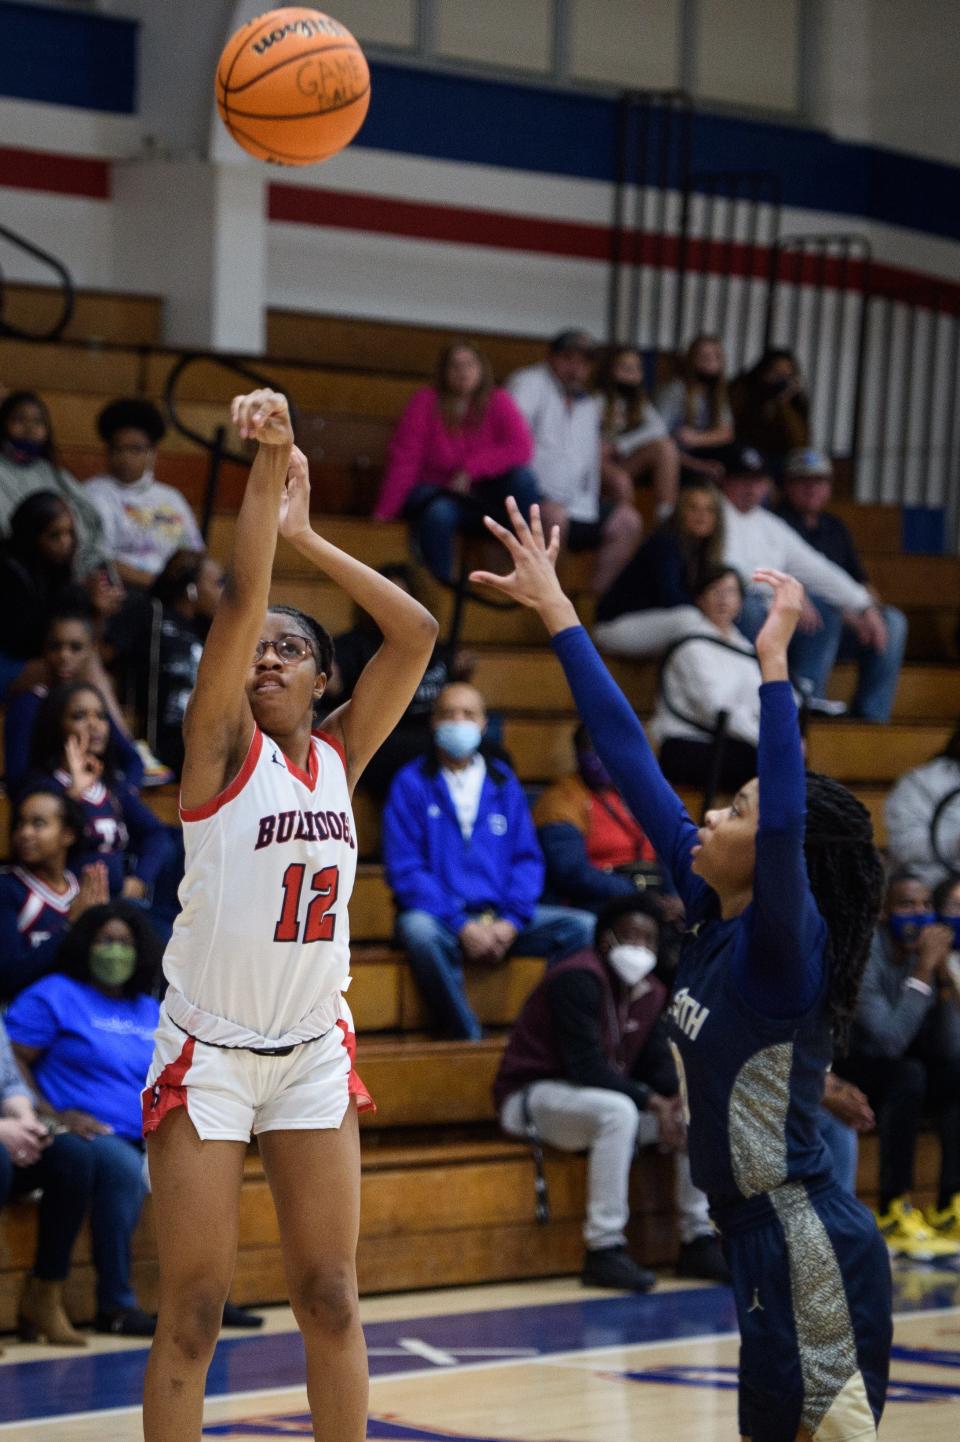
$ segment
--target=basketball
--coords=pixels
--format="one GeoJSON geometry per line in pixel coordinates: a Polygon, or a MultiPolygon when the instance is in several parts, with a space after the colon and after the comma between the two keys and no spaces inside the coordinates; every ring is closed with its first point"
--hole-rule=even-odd
{"type": "Polygon", "coordinates": [[[354,36],[339,22],[314,8],[289,5],[269,12],[249,22],[230,39],[222,54],[216,75],[216,99],[220,115],[234,140],[255,158],[283,165],[302,166],[324,161],[344,148],[357,133],[368,111],[371,80],[366,59],[354,36]]]}

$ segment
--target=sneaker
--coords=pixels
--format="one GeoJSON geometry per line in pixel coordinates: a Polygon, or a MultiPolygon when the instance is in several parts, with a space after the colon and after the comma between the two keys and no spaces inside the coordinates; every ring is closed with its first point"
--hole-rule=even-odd
{"type": "Polygon", "coordinates": [[[931,1207],[926,1209],[925,1220],[928,1227],[941,1239],[960,1244],[960,1192],[954,1194],[949,1205],[945,1208],[939,1209],[931,1207]]]}
{"type": "Polygon", "coordinates": [[[94,1329],[97,1333],[128,1337],[152,1337],[156,1329],[157,1319],[155,1315],[147,1313],[137,1307],[110,1313],[101,1312],[97,1314],[94,1324],[94,1329]]]}
{"type": "Polygon", "coordinates": [[[922,1261],[930,1261],[960,1255],[960,1239],[953,1241],[937,1234],[924,1220],[922,1214],[904,1197],[894,1199],[886,1213],[876,1213],[877,1224],[886,1241],[890,1253],[922,1261]]]}
{"type": "Polygon", "coordinates": [[[687,1243],[681,1244],[676,1267],[676,1274],[678,1278],[697,1279],[716,1283],[729,1284],[731,1280],[730,1272],[723,1254],[719,1238],[713,1233],[702,1235],[687,1243]]]}
{"type": "Polygon", "coordinates": [[[176,778],[174,771],[155,756],[145,740],[139,740],[134,743],[144,767],[144,774],[142,784],[144,788],[155,787],[172,783],[176,778]]]}
{"type": "Polygon", "coordinates": [[[831,700],[824,697],[808,696],[805,701],[806,709],[812,714],[829,718],[838,718],[847,714],[848,708],[847,703],[839,700],[831,700]]]}
{"type": "Polygon", "coordinates": [[[630,1291],[647,1292],[655,1285],[657,1278],[654,1272],[641,1266],[632,1259],[624,1245],[586,1251],[581,1277],[582,1285],[630,1291]]]}

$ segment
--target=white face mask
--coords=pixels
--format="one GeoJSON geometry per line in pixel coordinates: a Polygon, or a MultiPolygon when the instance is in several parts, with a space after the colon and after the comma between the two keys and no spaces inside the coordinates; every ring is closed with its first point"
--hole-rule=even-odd
{"type": "Polygon", "coordinates": [[[617,975],[628,988],[632,988],[642,980],[655,968],[657,959],[655,954],[650,948],[640,945],[617,943],[607,952],[607,960],[617,975]]]}

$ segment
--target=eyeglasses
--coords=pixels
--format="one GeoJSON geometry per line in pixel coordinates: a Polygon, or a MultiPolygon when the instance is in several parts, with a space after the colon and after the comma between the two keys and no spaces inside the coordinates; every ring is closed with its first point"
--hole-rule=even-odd
{"type": "Polygon", "coordinates": [[[284,665],[292,665],[300,663],[308,657],[315,655],[313,648],[303,637],[295,634],[285,634],[275,639],[261,639],[256,645],[253,659],[254,663],[262,659],[268,648],[272,648],[279,661],[284,665]]]}

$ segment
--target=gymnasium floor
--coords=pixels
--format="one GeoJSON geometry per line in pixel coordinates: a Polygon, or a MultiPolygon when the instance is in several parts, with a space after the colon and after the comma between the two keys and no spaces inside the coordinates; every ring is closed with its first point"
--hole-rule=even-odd
{"type": "MultiPolygon", "coordinates": [[[[634,1297],[584,1290],[572,1280],[371,1298],[363,1302],[372,1376],[369,1442],[629,1442],[719,1442],[735,1438],[733,1313],[727,1289],[664,1284],[648,1297],[634,1297]]],[[[0,1367],[0,1440],[8,1442],[141,1442],[137,1402],[146,1352],[142,1344],[100,1339],[86,1354],[11,1344],[0,1367]]],[[[891,1393],[881,1437],[892,1442],[953,1442],[960,1434],[960,1273],[917,1268],[897,1273],[897,1319],[891,1393]]],[[[288,1310],[268,1309],[263,1332],[225,1334],[211,1371],[205,1437],[251,1441],[312,1436],[302,1383],[302,1351],[288,1310]]]]}

